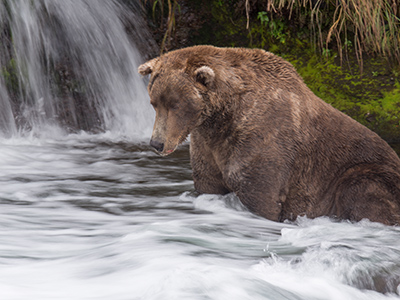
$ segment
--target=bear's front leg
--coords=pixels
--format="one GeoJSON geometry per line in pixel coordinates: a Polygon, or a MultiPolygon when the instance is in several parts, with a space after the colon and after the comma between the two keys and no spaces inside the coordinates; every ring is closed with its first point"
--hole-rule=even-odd
{"type": "Polygon", "coordinates": [[[190,149],[191,163],[193,174],[194,185],[196,190],[200,193],[213,194],[221,194],[223,195],[232,192],[226,185],[223,180],[222,174],[218,167],[210,150],[206,147],[200,143],[196,143],[194,139],[191,140],[190,149]]]}
{"type": "Polygon", "coordinates": [[[280,168],[276,161],[268,160],[268,154],[259,155],[255,154],[245,159],[232,158],[229,162],[229,166],[227,170],[229,175],[225,176],[228,184],[239,198],[243,205],[249,209],[253,213],[273,221],[281,221],[284,203],[286,199],[287,190],[282,183],[280,168]]]}
{"type": "Polygon", "coordinates": [[[224,157],[225,165],[223,171],[219,168],[209,147],[200,139],[200,142],[192,136],[190,148],[193,177],[195,188],[199,193],[218,194],[226,194],[233,191],[239,198],[242,203],[253,213],[274,221],[281,221],[282,209],[282,204],[284,201],[284,194],[280,187],[280,178],[276,173],[277,167],[274,161],[265,161],[266,154],[262,160],[259,156],[251,157],[248,161],[234,157],[224,157]]]}

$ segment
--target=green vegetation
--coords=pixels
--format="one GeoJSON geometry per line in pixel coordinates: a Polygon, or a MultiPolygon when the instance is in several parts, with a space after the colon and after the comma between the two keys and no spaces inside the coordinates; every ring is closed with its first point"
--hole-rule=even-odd
{"type": "Polygon", "coordinates": [[[270,19],[265,11],[258,12],[257,18],[261,23],[256,26],[252,26],[252,33],[255,34],[259,33],[261,39],[260,48],[264,48],[267,43],[272,41],[268,41],[270,38],[278,42],[278,43],[285,44],[287,38],[286,27],[285,23],[281,20],[270,19]]]}
{"type": "Polygon", "coordinates": [[[18,74],[18,69],[16,61],[14,58],[10,59],[5,67],[3,67],[0,73],[0,76],[2,76],[6,85],[7,89],[15,93],[18,92],[19,88],[19,82],[17,74],[18,74]]]}

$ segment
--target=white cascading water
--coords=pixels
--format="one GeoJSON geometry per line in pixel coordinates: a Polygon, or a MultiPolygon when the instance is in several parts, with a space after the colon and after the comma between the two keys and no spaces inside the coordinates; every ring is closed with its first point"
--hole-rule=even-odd
{"type": "Polygon", "coordinates": [[[17,133],[17,129],[16,127],[14,118],[8,93],[4,85],[4,83],[1,77],[0,78],[0,127],[1,131],[0,134],[4,135],[5,136],[12,136],[16,134],[17,133]]]}
{"type": "MultiPolygon", "coordinates": [[[[3,30],[8,29],[11,34],[9,42],[0,44],[2,54],[2,71],[8,70],[8,75],[0,83],[1,133],[6,136],[30,132],[40,135],[52,128],[66,130],[111,131],[130,136],[146,136],[152,124],[153,112],[149,105],[145,85],[137,73],[137,67],[142,61],[131,38],[127,34],[125,28],[129,20],[131,26],[140,27],[140,14],[136,15],[117,1],[103,1],[100,6],[98,1],[88,0],[77,1],[71,0],[54,1],[50,0],[32,1],[17,0],[0,2],[0,26],[3,30]],[[12,80],[17,81],[12,88],[5,89],[6,85],[13,84],[12,80]]],[[[143,29],[134,31],[136,39],[148,44],[149,37],[143,29]]]]}

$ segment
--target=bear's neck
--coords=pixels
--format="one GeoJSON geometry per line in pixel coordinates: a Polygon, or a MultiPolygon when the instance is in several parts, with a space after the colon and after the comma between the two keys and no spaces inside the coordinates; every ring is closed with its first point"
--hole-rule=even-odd
{"type": "Polygon", "coordinates": [[[198,135],[202,137],[203,142],[207,143],[211,149],[221,144],[221,143],[225,144],[234,141],[234,137],[237,136],[237,131],[235,119],[235,115],[233,107],[235,105],[227,105],[220,109],[214,110],[208,114],[203,116],[203,121],[199,127],[195,130],[198,135]]]}

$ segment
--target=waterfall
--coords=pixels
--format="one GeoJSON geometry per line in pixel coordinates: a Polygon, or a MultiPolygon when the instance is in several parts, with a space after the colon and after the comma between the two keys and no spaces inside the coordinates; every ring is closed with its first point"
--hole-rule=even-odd
{"type": "Polygon", "coordinates": [[[0,119],[0,134],[4,136],[13,136],[17,134],[31,134],[40,135],[53,128],[66,133],[84,131],[94,132],[109,131],[128,136],[143,136],[148,134],[152,125],[153,113],[150,107],[144,81],[137,73],[137,66],[143,61],[133,41],[151,44],[149,36],[143,28],[139,11],[140,7],[128,7],[116,0],[101,1],[93,0],[64,0],[60,1],[48,0],[2,0],[0,4],[0,119]]]}

